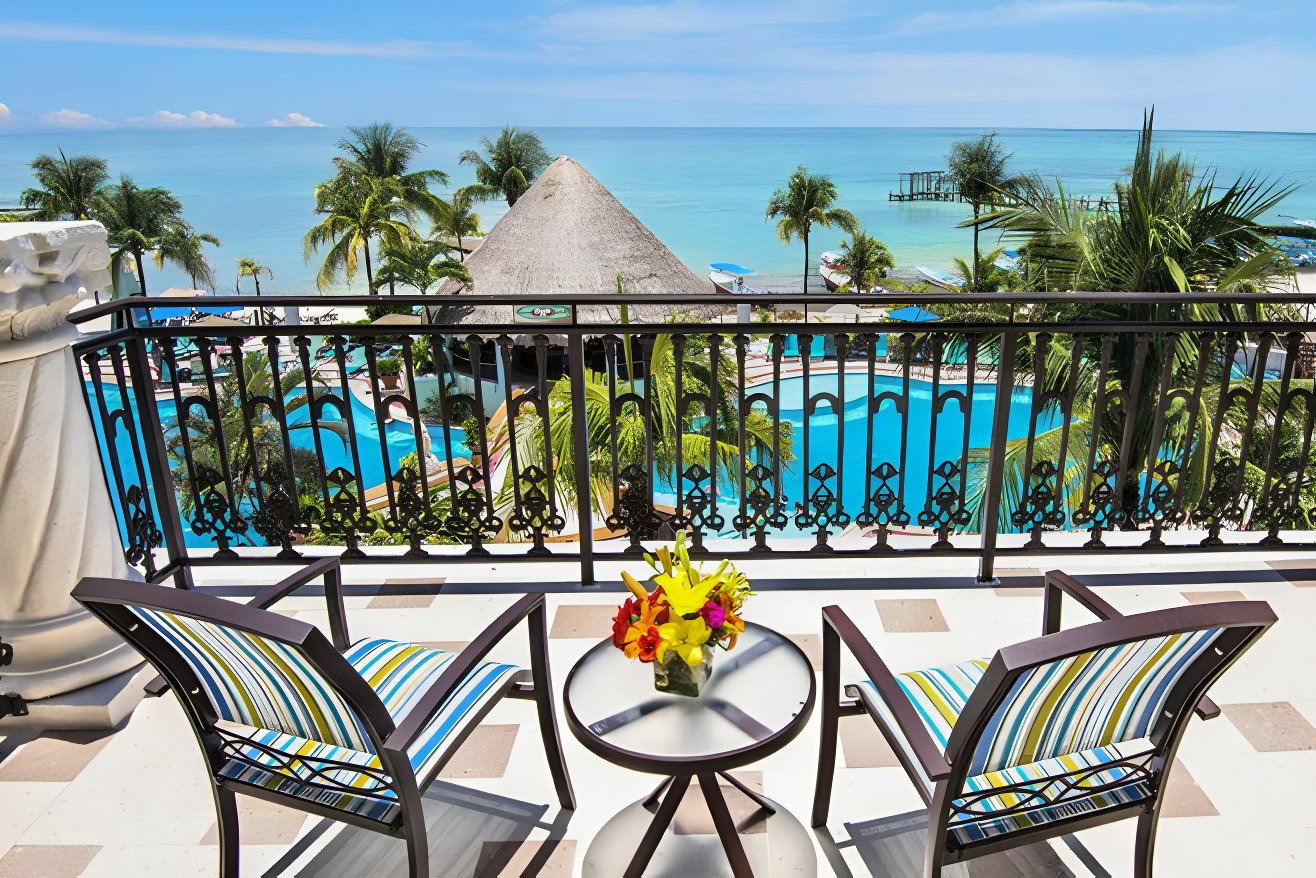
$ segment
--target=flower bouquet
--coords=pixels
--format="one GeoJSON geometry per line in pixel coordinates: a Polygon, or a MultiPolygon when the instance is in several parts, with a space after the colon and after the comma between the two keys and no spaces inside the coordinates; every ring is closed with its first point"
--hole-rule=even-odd
{"type": "Polygon", "coordinates": [[[710,574],[691,562],[683,534],[679,534],[674,549],[662,548],[654,555],[644,555],[653,571],[651,591],[628,573],[621,574],[632,595],[620,606],[613,620],[612,643],[628,658],[654,664],[656,690],[694,697],[711,674],[714,647],[732,650],[745,626],[739,614],[746,599],[753,594],[746,578],[725,560],[710,574]]]}

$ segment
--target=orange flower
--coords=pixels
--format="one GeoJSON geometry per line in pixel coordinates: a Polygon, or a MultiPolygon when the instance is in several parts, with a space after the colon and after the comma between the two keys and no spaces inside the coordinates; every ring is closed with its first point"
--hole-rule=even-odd
{"type": "Polygon", "coordinates": [[[725,618],[720,630],[726,638],[725,649],[730,650],[734,649],[739,634],[744,631],[745,623],[736,613],[735,602],[733,597],[723,592],[719,592],[716,596],[716,600],[725,612],[725,618]]]}
{"type": "Polygon", "coordinates": [[[652,662],[660,639],[657,626],[662,621],[658,616],[665,616],[666,607],[660,606],[652,602],[642,602],[639,607],[639,617],[626,632],[624,638],[623,653],[628,658],[638,658],[645,663],[652,662]]]}

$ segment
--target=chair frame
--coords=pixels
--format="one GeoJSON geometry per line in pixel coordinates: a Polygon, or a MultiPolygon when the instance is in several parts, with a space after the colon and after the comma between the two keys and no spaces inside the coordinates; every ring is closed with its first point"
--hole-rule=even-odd
{"type": "Polygon", "coordinates": [[[219,836],[220,876],[238,875],[239,833],[235,796],[238,792],[319,816],[406,840],[411,877],[428,876],[428,840],[421,799],[453,753],[501,697],[535,700],[540,730],[560,807],[574,811],[575,801],[558,730],[548,658],[544,595],[524,594],[464,648],[396,726],[380,698],[341,653],[350,646],[338,558],[324,558],[259,592],[245,605],[203,593],[125,580],[84,577],[72,591],[73,597],[137,648],[162,675],[147,688],[152,695],[174,688],[206,757],[216,807],[219,836]],[[141,622],[127,605],[186,615],[267,638],[298,651],[359,716],[399,805],[391,820],[384,822],[286,793],[221,776],[218,771],[229,761],[215,725],[220,720],[188,664],[165,640],[141,622]],[[407,751],[448,697],[497,644],[523,620],[527,620],[531,658],[531,682],[511,682],[499,698],[490,699],[447,747],[447,755],[422,777],[415,776],[407,751]],[[316,579],[323,579],[329,619],[330,640],[316,626],[271,612],[269,607],[316,579]]]}
{"type": "Polygon", "coordinates": [[[1043,636],[999,649],[954,725],[944,754],[920,720],[914,707],[870,641],[837,605],[823,609],[823,707],[818,774],[811,822],[816,828],[826,825],[834,776],[839,717],[869,713],[930,810],[924,876],[939,876],[943,866],[1136,816],[1135,877],[1151,878],[1156,829],[1167,784],[1166,777],[1193,711],[1206,720],[1219,715],[1219,708],[1205,696],[1208,689],[1277,619],[1265,602],[1243,601],[1196,605],[1125,616],[1071,576],[1057,570],[1045,574],[1043,636]],[[1036,667],[1106,647],[1206,628],[1223,628],[1215,643],[1192,663],[1171,692],[1163,712],[1147,736],[1153,747],[1148,765],[1154,790],[1150,797],[1060,819],[966,844],[957,843],[949,835],[953,801],[962,797],[972,755],[982,733],[1020,676],[1036,667]],[[898,729],[889,729],[881,717],[869,711],[861,698],[841,698],[841,645],[851,652],[890,710],[898,729]],[[1063,631],[1059,630],[1064,595],[1094,613],[1101,621],[1063,631]],[[919,779],[920,770],[934,784],[930,793],[919,779]],[[912,759],[897,740],[902,736],[912,752],[912,759]]]}

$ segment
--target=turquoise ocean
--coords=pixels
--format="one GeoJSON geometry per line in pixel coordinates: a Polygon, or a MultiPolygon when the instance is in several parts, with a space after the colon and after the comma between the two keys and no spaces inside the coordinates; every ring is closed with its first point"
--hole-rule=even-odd
{"type": "MultiPolygon", "coordinates": [[[[955,225],[969,215],[965,204],[889,202],[901,172],[940,169],[952,142],[982,134],[980,129],[927,128],[759,129],[669,128],[539,128],[551,154],[572,156],[586,167],[686,263],[702,276],[710,262],[735,261],[767,274],[794,274],[803,266],[801,245],[782,246],[764,212],[767,200],[798,163],[833,177],[841,193],[840,205],[856,213],[867,230],[889,243],[900,265],[931,264],[946,267],[954,256],[968,257],[971,233],[955,225]]],[[[198,229],[218,235],[224,246],[210,254],[224,292],[232,289],[235,258],[251,256],[272,267],[274,279],[261,285],[271,293],[313,293],[316,266],[303,260],[302,236],[313,223],[311,188],[332,174],[331,159],[341,128],[279,129],[250,128],[177,131],[127,130],[0,135],[0,206],[15,206],[19,192],[32,183],[26,165],[39,152],[93,153],[108,159],[112,174],[129,173],[139,184],[169,187],[183,202],[186,216],[198,229]]],[[[1193,156],[1200,172],[1213,167],[1224,184],[1240,174],[1259,174],[1281,185],[1298,187],[1278,213],[1316,219],[1316,134],[1165,131],[1157,134],[1159,146],[1193,156]]],[[[1106,194],[1132,160],[1137,132],[1113,130],[1002,129],[999,138],[1013,156],[1010,171],[1058,177],[1076,194],[1106,194]]],[[[426,146],[416,166],[447,170],[455,187],[474,181],[470,167],[457,165],[457,156],[489,129],[415,128],[426,146]]],[[[189,284],[177,271],[147,269],[151,291],[189,284]]],[[[812,243],[813,256],[840,243],[841,233],[820,229],[812,243]]],[[[501,201],[479,208],[485,229],[507,209],[501,201]]],[[[354,291],[365,291],[362,277],[354,291]]]]}

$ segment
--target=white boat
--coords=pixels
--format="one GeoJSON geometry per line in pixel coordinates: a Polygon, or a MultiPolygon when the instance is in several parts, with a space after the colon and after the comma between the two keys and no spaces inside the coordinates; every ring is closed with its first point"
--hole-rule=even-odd
{"type": "Polygon", "coordinates": [[[1007,250],[994,260],[995,267],[1004,271],[1015,271],[1019,269],[1021,255],[1018,251],[1012,250],[1007,250]]]}
{"type": "Polygon", "coordinates": [[[916,265],[916,270],[932,284],[949,289],[959,289],[967,284],[963,278],[950,272],[935,267],[923,265],[916,265]]]}
{"type": "Polygon", "coordinates": [[[720,262],[711,264],[709,277],[716,288],[722,292],[734,294],[752,293],[756,291],[748,287],[744,280],[748,276],[754,274],[754,270],[736,263],[720,262]]]}
{"type": "Polygon", "coordinates": [[[820,254],[819,267],[819,274],[823,279],[828,290],[833,292],[849,280],[845,272],[846,268],[841,254],[831,251],[820,254]]]}

